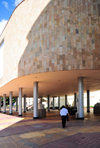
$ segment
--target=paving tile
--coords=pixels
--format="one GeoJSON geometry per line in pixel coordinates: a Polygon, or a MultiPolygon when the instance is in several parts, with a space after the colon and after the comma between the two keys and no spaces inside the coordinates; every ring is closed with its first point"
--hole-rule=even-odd
{"type": "Polygon", "coordinates": [[[22,118],[11,116],[3,114],[0,114],[1,121],[0,124],[6,126],[4,129],[1,129],[0,134],[0,148],[13,148],[11,147],[18,148],[45,148],[49,147],[56,148],[54,147],[61,148],[76,148],[77,145],[77,148],[99,148],[100,146],[100,117],[96,117],[93,115],[92,114],[90,119],[90,117],[83,121],[76,120],[73,118],[72,117],[68,123],[67,121],[67,125],[65,129],[63,129],[61,125],[61,121],[60,116],[57,116],[57,111],[56,114],[56,118],[55,116],[55,112],[51,112],[45,119],[33,120],[30,115],[30,112],[28,118],[26,117],[22,118]],[[16,122],[13,122],[14,120],[15,117],[16,122]],[[50,116],[50,120],[49,118],[50,116]]]}

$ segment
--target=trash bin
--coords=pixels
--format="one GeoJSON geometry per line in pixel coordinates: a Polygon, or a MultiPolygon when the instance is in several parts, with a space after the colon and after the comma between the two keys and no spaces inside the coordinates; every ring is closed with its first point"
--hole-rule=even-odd
{"type": "Polygon", "coordinates": [[[46,116],[46,109],[38,109],[38,114],[39,118],[45,118],[46,116]]]}
{"type": "Polygon", "coordinates": [[[94,114],[100,114],[100,103],[96,103],[94,106],[94,114]]]}

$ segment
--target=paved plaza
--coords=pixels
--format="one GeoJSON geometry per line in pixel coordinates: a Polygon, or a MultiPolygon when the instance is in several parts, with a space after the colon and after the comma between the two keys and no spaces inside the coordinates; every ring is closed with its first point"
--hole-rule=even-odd
{"type": "Polygon", "coordinates": [[[100,116],[94,116],[93,114],[85,115],[85,120],[75,120],[74,117],[70,117],[70,121],[68,121],[65,129],[62,128],[61,124],[61,120],[58,111],[50,111],[52,112],[48,113],[46,118],[42,119],[33,120],[32,117],[32,113],[25,113],[22,117],[18,117],[16,112],[13,116],[5,114],[0,113],[0,148],[40,148],[38,147],[45,148],[72,148],[100,148],[100,116]]]}

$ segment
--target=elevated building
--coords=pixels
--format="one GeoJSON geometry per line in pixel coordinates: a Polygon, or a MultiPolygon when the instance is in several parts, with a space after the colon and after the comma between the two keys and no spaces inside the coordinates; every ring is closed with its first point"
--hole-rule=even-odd
{"type": "MultiPolygon", "coordinates": [[[[1,67],[3,68],[0,81],[0,96],[9,96],[9,92],[12,99],[12,95],[14,96],[19,96],[20,100],[19,104],[21,103],[21,99],[23,95],[29,96],[34,96],[34,117],[37,118],[38,117],[37,104],[37,100],[38,96],[58,96],[67,94],[78,93],[78,118],[84,118],[83,103],[83,91],[88,91],[88,108],[89,106],[89,90],[96,90],[100,89],[100,0],[25,0],[21,3],[20,3],[14,11],[0,37],[0,50],[2,50],[3,56],[3,61],[1,67]]],[[[20,105],[19,114],[20,115],[22,114],[20,105]]]]}

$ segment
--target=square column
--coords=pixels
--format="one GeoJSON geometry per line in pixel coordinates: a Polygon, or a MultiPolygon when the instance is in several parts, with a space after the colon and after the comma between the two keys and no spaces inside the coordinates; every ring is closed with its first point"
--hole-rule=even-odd
{"type": "Polygon", "coordinates": [[[18,97],[16,97],[16,111],[18,111],[18,97]]]}
{"type": "Polygon", "coordinates": [[[9,114],[12,115],[12,94],[14,93],[10,92],[9,95],[9,114]]]}
{"type": "Polygon", "coordinates": [[[42,107],[42,97],[40,97],[40,103],[42,107]]]}
{"type": "Polygon", "coordinates": [[[22,88],[19,88],[19,116],[22,116],[22,88]]]}
{"type": "Polygon", "coordinates": [[[58,96],[58,109],[60,109],[60,96],[58,96]]]}
{"type": "Polygon", "coordinates": [[[67,95],[65,95],[65,107],[67,104],[67,95]]]}
{"type": "Polygon", "coordinates": [[[78,103],[78,113],[77,111],[78,114],[77,115],[78,119],[84,119],[84,109],[83,96],[83,77],[80,77],[78,80],[79,90],[78,103]]]}
{"type": "Polygon", "coordinates": [[[26,111],[26,96],[24,94],[24,114],[26,111]]]}
{"type": "Polygon", "coordinates": [[[36,119],[40,118],[38,116],[38,82],[34,82],[34,88],[33,92],[34,102],[34,109],[33,111],[34,117],[32,118],[36,119]]]}
{"type": "Polygon", "coordinates": [[[0,113],[1,111],[1,96],[0,98],[0,113]]]}
{"type": "Polygon", "coordinates": [[[55,100],[54,102],[55,98],[54,96],[53,99],[53,111],[55,108],[55,100]]]}
{"type": "Polygon", "coordinates": [[[47,100],[48,98],[48,112],[50,112],[50,99],[49,94],[47,100]]]}
{"type": "Polygon", "coordinates": [[[87,111],[89,114],[90,110],[90,92],[91,91],[87,90],[87,111]]]}
{"type": "Polygon", "coordinates": [[[3,113],[6,113],[6,94],[4,94],[3,97],[3,113]]]}
{"type": "Polygon", "coordinates": [[[42,95],[39,100],[38,107],[38,109],[43,109],[42,100],[42,95]]]}
{"type": "Polygon", "coordinates": [[[76,93],[74,93],[74,107],[76,107],[76,93]]]}

